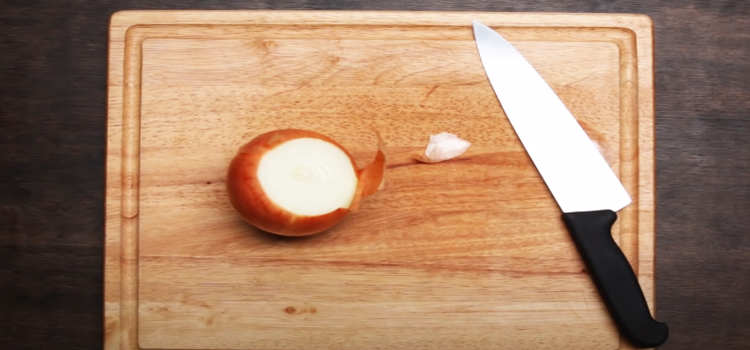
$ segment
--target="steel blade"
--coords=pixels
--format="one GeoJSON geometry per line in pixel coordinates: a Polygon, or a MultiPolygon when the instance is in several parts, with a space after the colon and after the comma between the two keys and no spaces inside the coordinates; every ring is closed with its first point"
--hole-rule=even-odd
{"type": "Polygon", "coordinates": [[[577,121],[553,90],[518,50],[492,29],[475,21],[473,27],[480,58],[493,89],[519,138],[561,209],[565,213],[608,209],[618,211],[630,203],[631,199],[620,181],[577,121]]]}

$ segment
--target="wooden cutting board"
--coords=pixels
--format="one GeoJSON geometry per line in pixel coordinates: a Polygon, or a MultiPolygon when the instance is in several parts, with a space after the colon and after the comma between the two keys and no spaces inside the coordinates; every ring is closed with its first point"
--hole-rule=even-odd
{"type": "Polygon", "coordinates": [[[471,20],[481,20],[505,36],[531,61],[576,116],[625,185],[635,202],[621,212],[613,234],[636,270],[652,311],[654,306],[654,133],[652,23],[641,15],[413,12],[129,11],[113,15],[110,32],[105,293],[106,349],[620,349],[630,348],[620,338],[561,221],[561,213],[515,135],[486,78],[473,39],[471,20]],[[375,129],[383,136],[388,155],[386,188],[363,201],[361,209],[327,232],[306,238],[283,238],[258,231],[241,221],[229,204],[225,190],[225,171],[238,147],[260,133],[284,127],[316,130],[341,142],[361,163],[370,159],[376,151],[375,129]],[[467,153],[452,161],[436,164],[416,164],[411,157],[423,151],[430,134],[448,131],[474,143],[467,153]]]}

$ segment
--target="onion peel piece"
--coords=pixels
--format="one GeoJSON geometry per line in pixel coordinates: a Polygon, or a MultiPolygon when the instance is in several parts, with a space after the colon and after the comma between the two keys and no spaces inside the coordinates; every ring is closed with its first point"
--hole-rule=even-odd
{"type": "Polygon", "coordinates": [[[468,141],[459,138],[457,135],[446,132],[441,132],[440,134],[430,135],[428,144],[423,154],[413,157],[416,160],[425,163],[438,163],[455,158],[466,152],[472,144],[468,141]]]}
{"type": "Polygon", "coordinates": [[[360,170],[360,180],[364,183],[364,187],[362,195],[364,197],[376,193],[384,187],[384,175],[386,162],[386,158],[384,150],[385,148],[385,144],[377,130],[376,133],[378,140],[378,150],[375,159],[368,165],[360,170]]]}

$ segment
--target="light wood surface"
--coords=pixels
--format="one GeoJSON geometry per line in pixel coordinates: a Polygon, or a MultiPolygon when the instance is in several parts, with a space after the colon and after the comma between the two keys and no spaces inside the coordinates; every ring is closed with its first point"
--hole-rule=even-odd
{"type": "Polygon", "coordinates": [[[620,15],[401,12],[141,11],[115,13],[110,30],[105,295],[105,349],[590,349],[621,349],[630,347],[621,341],[560,219],[560,211],[518,141],[488,83],[477,54],[470,20],[479,19],[510,39],[548,81],[597,144],[635,201],[621,212],[613,234],[636,270],[653,311],[654,188],[652,26],[646,16],[620,15]],[[363,162],[372,158],[377,146],[372,129],[378,130],[386,143],[388,162],[385,189],[363,201],[361,209],[326,233],[305,238],[284,238],[262,233],[243,223],[230,207],[223,184],[226,168],[239,146],[256,135],[279,128],[313,129],[337,140],[363,162]],[[423,150],[430,134],[448,131],[474,143],[466,155],[442,164],[417,164],[410,157],[423,150]]]}

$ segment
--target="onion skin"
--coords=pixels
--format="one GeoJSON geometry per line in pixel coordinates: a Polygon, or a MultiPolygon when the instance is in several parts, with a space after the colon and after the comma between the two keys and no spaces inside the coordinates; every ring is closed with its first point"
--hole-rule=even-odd
{"type": "Polygon", "coordinates": [[[379,177],[371,165],[361,170],[357,169],[356,164],[350,154],[336,141],[324,135],[312,131],[295,129],[284,129],[269,132],[258,136],[241,147],[231,162],[227,174],[227,190],[231,204],[244,220],[255,227],[268,232],[286,236],[307,236],[327,230],[339,222],[352,210],[356,210],[363,195],[372,191],[369,179],[377,179],[379,185],[383,177],[385,157],[380,149],[374,165],[381,156],[379,177]],[[299,138],[315,138],[330,143],[344,151],[351,161],[359,180],[354,198],[349,208],[341,208],[325,214],[314,216],[298,215],[290,212],[272,202],[265,193],[256,175],[261,158],[269,151],[285,142],[299,138]],[[362,173],[367,174],[367,179],[363,178],[362,173]],[[362,171],[369,168],[369,171],[362,171]]]}
{"type": "Polygon", "coordinates": [[[358,174],[360,181],[363,185],[362,196],[367,196],[375,193],[383,187],[384,173],[383,169],[384,169],[386,160],[384,153],[381,148],[377,153],[375,158],[372,163],[359,170],[359,174],[358,174]]]}

